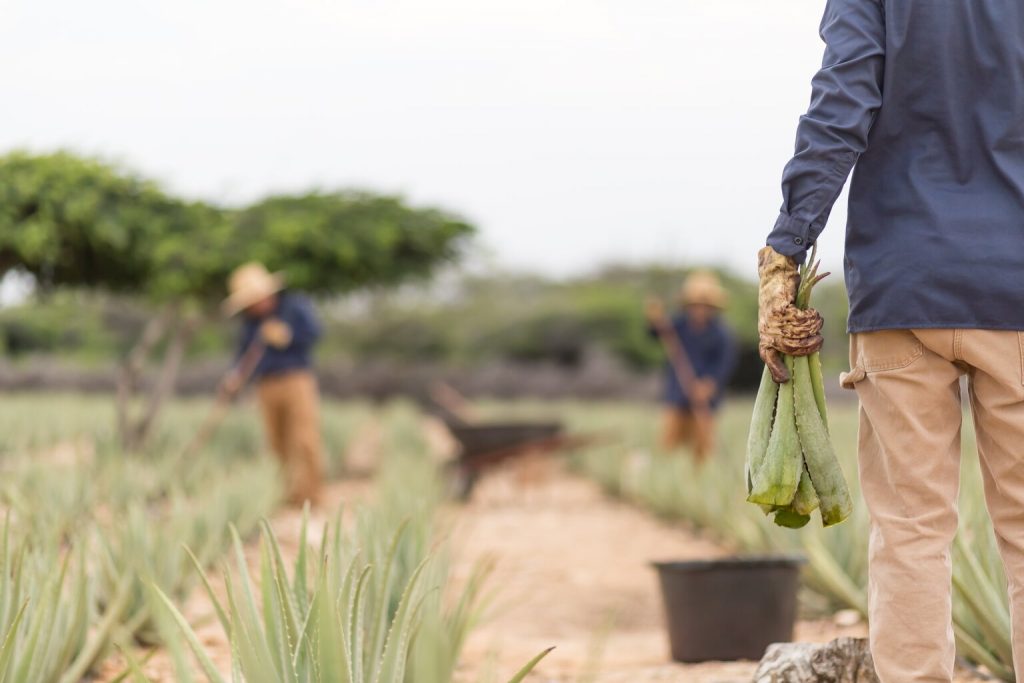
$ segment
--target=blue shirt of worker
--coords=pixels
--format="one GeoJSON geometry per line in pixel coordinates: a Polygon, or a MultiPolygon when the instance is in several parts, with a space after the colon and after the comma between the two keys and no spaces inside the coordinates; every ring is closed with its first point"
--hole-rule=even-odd
{"type": "MultiPolygon", "coordinates": [[[[710,403],[711,408],[717,408],[722,399],[724,388],[734,369],[736,357],[736,346],[732,333],[719,317],[712,318],[702,329],[698,329],[689,321],[685,312],[680,312],[673,316],[671,329],[677,336],[687,355],[696,377],[712,379],[715,383],[717,390],[710,403]]],[[[663,400],[667,404],[685,411],[691,408],[690,401],[683,390],[676,373],[670,363],[666,363],[664,374],[664,389],[663,400]]],[[[653,327],[649,327],[649,334],[653,337],[657,337],[659,332],[653,327]]]]}
{"type": "MultiPolygon", "coordinates": [[[[305,370],[312,367],[312,350],[321,333],[321,328],[312,305],[307,297],[293,292],[286,291],[278,295],[278,305],[271,317],[279,319],[288,325],[292,334],[290,344],[281,350],[268,345],[253,374],[255,378],[274,376],[297,370],[305,370]]],[[[259,329],[264,319],[244,317],[237,357],[242,356],[259,334],[259,329]]]]}
{"type": "Polygon", "coordinates": [[[813,80],[811,105],[798,126],[796,152],[783,173],[783,209],[767,242],[780,253],[801,258],[819,235],[851,169],[856,165],[850,189],[845,266],[850,302],[849,331],[856,332],[890,328],[950,327],[1024,330],[1024,7],[1019,0],[828,0],[820,30],[826,47],[822,68],[813,80]]]}

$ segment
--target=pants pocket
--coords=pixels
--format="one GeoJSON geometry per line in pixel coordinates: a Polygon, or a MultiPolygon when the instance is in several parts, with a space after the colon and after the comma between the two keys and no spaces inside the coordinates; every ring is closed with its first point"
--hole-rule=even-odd
{"type": "MultiPolygon", "coordinates": [[[[923,343],[909,330],[881,330],[864,333],[854,333],[850,338],[850,363],[851,371],[840,374],[840,383],[843,388],[852,389],[870,373],[896,370],[907,367],[923,355],[923,343]]],[[[1022,380],[1024,382],[1024,332],[1021,336],[1022,380]]]]}
{"type": "Polygon", "coordinates": [[[855,334],[851,343],[855,344],[856,356],[851,359],[855,367],[861,367],[865,374],[905,368],[923,355],[923,343],[909,330],[882,330],[855,334]]]}
{"type": "Polygon", "coordinates": [[[856,384],[865,378],[866,374],[860,363],[859,344],[861,334],[855,333],[850,336],[849,343],[849,364],[851,369],[847,372],[841,373],[839,379],[841,388],[852,390],[856,388],[856,384]]]}

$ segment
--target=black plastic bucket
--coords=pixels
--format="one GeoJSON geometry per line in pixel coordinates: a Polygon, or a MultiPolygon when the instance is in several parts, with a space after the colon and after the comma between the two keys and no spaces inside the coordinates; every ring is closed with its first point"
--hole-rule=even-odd
{"type": "Polygon", "coordinates": [[[653,563],[659,574],[667,619],[672,658],[681,662],[760,660],[769,644],[791,641],[796,617],[800,567],[805,560],[799,557],[741,557],[715,560],[653,563]]]}

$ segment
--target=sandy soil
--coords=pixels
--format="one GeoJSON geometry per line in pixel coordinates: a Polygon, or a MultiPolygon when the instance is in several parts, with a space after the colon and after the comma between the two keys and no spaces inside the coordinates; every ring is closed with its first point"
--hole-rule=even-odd
{"type": "MultiPolygon", "coordinates": [[[[681,665],[670,662],[656,577],[649,562],[661,559],[692,559],[722,556],[720,548],[680,527],[663,523],[631,506],[607,499],[594,484],[569,474],[556,464],[538,476],[537,468],[525,478],[521,468],[506,469],[482,480],[471,503],[458,512],[454,538],[460,561],[456,569],[464,575],[480,556],[497,559],[493,584],[500,590],[493,617],[471,635],[465,651],[463,676],[466,681],[478,680],[480,671],[495,670],[506,677],[544,647],[557,647],[529,680],[616,683],[631,681],[683,681],[695,683],[748,683],[756,667],[752,662],[681,665]]],[[[800,623],[798,639],[823,642],[840,635],[863,635],[862,624],[841,628],[829,621],[800,623]]]]}

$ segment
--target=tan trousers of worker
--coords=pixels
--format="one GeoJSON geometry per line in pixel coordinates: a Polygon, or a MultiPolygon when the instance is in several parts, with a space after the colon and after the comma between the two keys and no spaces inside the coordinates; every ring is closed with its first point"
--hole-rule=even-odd
{"type": "Polygon", "coordinates": [[[1008,578],[1012,617],[1014,657],[1017,671],[1024,665],[1024,332],[966,329],[918,329],[856,333],[851,340],[851,372],[843,376],[843,386],[856,388],[860,401],[859,466],[863,493],[871,518],[869,550],[869,616],[871,651],[882,683],[951,682],[955,655],[951,615],[951,544],[958,527],[957,503],[962,415],[960,377],[966,373],[988,508],[1008,578]]]}
{"type": "Polygon", "coordinates": [[[319,417],[319,400],[317,384],[313,375],[307,371],[295,371],[262,379],[258,386],[258,396],[263,416],[267,437],[272,450],[278,459],[285,477],[289,503],[300,505],[307,500],[315,503],[319,496],[323,475],[323,461],[319,417]]]}
{"type": "Polygon", "coordinates": [[[698,462],[703,462],[712,454],[714,447],[715,423],[714,414],[708,413],[705,417],[699,418],[691,411],[671,406],[665,409],[662,420],[662,428],[660,444],[662,449],[666,451],[671,451],[684,445],[692,445],[694,456],[698,462]]]}

